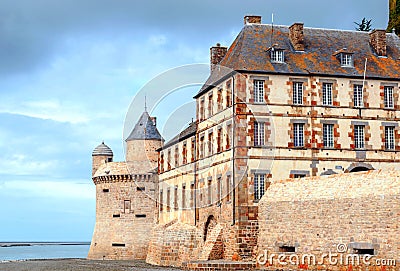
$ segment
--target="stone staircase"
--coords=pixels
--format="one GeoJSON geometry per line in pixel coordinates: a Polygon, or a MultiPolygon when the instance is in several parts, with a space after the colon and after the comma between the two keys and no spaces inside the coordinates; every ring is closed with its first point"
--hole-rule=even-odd
{"type": "Polygon", "coordinates": [[[222,232],[223,226],[220,224],[216,224],[216,226],[212,228],[210,233],[208,235],[203,247],[202,252],[199,259],[201,261],[213,260],[222,259],[223,257],[223,251],[222,232]]]}

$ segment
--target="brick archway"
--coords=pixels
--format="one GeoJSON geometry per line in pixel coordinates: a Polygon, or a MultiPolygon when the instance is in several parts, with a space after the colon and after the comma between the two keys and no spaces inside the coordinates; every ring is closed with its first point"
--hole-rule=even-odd
{"type": "Polygon", "coordinates": [[[346,170],[345,172],[348,173],[354,172],[358,172],[365,171],[374,170],[374,167],[373,169],[372,165],[365,163],[352,163],[346,170]]]}
{"type": "Polygon", "coordinates": [[[207,239],[207,236],[211,231],[217,224],[217,222],[214,216],[212,215],[210,215],[207,219],[207,220],[204,227],[204,241],[208,240],[207,239]]]}

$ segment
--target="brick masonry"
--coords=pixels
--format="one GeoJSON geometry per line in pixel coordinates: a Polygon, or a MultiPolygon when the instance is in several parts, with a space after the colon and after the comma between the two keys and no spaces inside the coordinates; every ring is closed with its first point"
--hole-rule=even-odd
{"type": "MultiPolygon", "coordinates": [[[[400,171],[380,171],[376,170],[365,173],[357,173],[334,175],[328,177],[306,178],[297,180],[293,179],[273,183],[259,205],[259,216],[260,232],[258,238],[258,253],[265,251],[278,254],[282,247],[294,247],[296,255],[312,254],[317,257],[317,263],[322,253],[335,252],[337,244],[345,244],[348,248],[344,255],[348,255],[356,252],[355,248],[374,248],[375,258],[390,259],[396,259],[399,265],[400,244],[398,240],[399,226],[398,221],[400,214],[400,171]]],[[[353,270],[366,270],[362,264],[349,266],[341,265],[327,265],[326,261],[321,266],[307,266],[311,269],[347,270],[354,268],[353,270]]],[[[259,268],[282,268],[275,259],[275,263],[268,263],[259,268]]],[[[399,270],[388,266],[383,269],[374,266],[372,270],[399,270]]],[[[295,266],[288,265],[284,268],[304,269],[301,265],[295,266]]]]}

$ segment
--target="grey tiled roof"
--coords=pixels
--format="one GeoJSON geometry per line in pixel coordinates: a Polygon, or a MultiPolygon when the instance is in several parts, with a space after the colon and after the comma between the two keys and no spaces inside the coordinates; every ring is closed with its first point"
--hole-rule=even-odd
{"type": "Polygon", "coordinates": [[[126,140],[126,141],[135,140],[151,139],[158,140],[163,140],[163,139],[154,123],[151,119],[147,111],[145,111],[141,116],[136,124],[134,128],[126,140]]]}
{"type": "Polygon", "coordinates": [[[95,148],[92,153],[92,156],[102,156],[106,155],[107,156],[113,156],[113,152],[112,152],[111,148],[110,148],[102,142],[102,143],[95,148]]]}
{"type": "Polygon", "coordinates": [[[161,148],[164,149],[172,145],[189,137],[195,134],[197,129],[197,125],[196,122],[191,122],[188,127],[182,131],[177,135],[166,143],[165,142],[164,146],[161,148]]]}
{"type": "MultiPolygon", "coordinates": [[[[220,65],[236,71],[242,71],[278,74],[315,75],[341,77],[363,77],[365,59],[368,58],[366,78],[395,79],[400,81],[400,39],[395,33],[386,33],[387,43],[387,57],[378,57],[369,42],[369,32],[321,29],[303,27],[305,51],[295,51],[289,39],[289,26],[274,26],[273,36],[271,25],[257,24],[244,25],[242,30],[229,48],[225,57],[221,60],[220,65]],[[349,68],[342,67],[334,53],[344,48],[353,53],[354,61],[354,68],[349,68]],[[271,63],[268,50],[272,45],[285,50],[285,63],[271,63]]],[[[203,93],[218,79],[227,73],[218,74],[218,69],[213,73],[195,97],[203,93]]]]}

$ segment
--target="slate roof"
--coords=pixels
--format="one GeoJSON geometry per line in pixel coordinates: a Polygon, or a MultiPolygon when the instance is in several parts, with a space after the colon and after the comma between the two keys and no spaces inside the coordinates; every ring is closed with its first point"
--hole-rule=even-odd
{"type": "Polygon", "coordinates": [[[193,122],[191,123],[190,123],[188,127],[182,131],[177,135],[169,141],[166,143],[164,145],[161,149],[164,149],[172,145],[189,137],[195,134],[197,129],[197,123],[193,122]]]}
{"type": "Polygon", "coordinates": [[[113,156],[113,152],[112,152],[111,148],[110,148],[102,142],[102,143],[95,148],[92,153],[92,156],[105,156],[103,155],[109,156],[113,156]]]}
{"type": "MultiPolygon", "coordinates": [[[[305,52],[294,50],[289,38],[289,26],[274,26],[273,37],[271,44],[272,30],[271,25],[259,24],[249,24],[244,26],[239,34],[228,50],[220,65],[236,71],[245,72],[253,72],[277,74],[310,75],[315,75],[341,77],[363,77],[365,58],[368,58],[366,78],[377,78],[389,80],[400,80],[400,39],[395,33],[387,33],[387,57],[378,57],[369,42],[369,32],[309,28],[303,27],[305,52]],[[334,54],[344,48],[353,53],[354,63],[354,68],[347,68],[341,67],[340,62],[334,54]],[[285,50],[285,63],[271,63],[268,51],[272,44],[285,50]]],[[[204,93],[221,77],[229,75],[227,70],[222,72],[217,68],[210,76],[195,98],[204,93]]]]}
{"type": "Polygon", "coordinates": [[[159,140],[163,140],[163,139],[154,123],[151,119],[147,111],[144,111],[130,134],[127,138],[126,141],[135,140],[143,140],[148,139],[159,140]]]}

